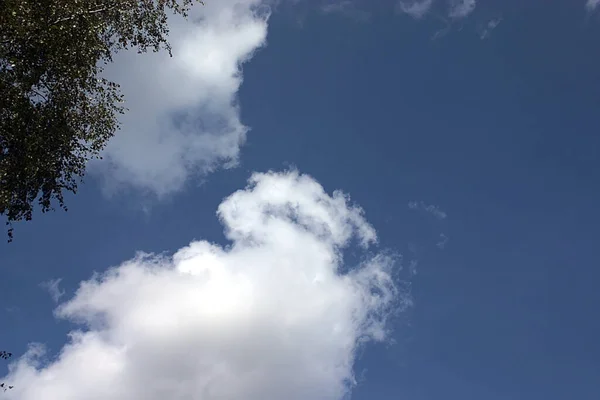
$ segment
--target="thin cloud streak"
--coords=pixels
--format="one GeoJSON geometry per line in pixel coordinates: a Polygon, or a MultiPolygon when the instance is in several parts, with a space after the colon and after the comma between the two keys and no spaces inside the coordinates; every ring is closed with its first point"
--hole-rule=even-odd
{"type": "Polygon", "coordinates": [[[483,29],[479,37],[483,40],[488,38],[493,30],[502,22],[502,18],[498,17],[489,21],[483,29]]]}
{"type": "Polygon", "coordinates": [[[436,205],[428,205],[422,201],[418,202],[416,201],[412,201],[408,203],[408,208],[414,210],[422,210],[434,216],[438,219],[445,219],[448,215],[436,205]]]}

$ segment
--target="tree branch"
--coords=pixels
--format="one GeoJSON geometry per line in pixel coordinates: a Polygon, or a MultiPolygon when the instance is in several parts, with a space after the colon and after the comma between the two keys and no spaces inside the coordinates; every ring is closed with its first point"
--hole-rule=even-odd
{"type": "MultiPolygon", "coordinates": [[[[69,21],[81,15],[91,15],[99,13],[111,11],[117,9],[118,5],[119,4],[115,4],[112,6],[107,6],[105,7],[92,10],[88,10],[82,13],[59,19],[51,23],[50,26],[53,26],[59,24],[63,22],[69,21]]],[[[122,9],[121,9],[117,11],[126,11],[122,9]]]]}

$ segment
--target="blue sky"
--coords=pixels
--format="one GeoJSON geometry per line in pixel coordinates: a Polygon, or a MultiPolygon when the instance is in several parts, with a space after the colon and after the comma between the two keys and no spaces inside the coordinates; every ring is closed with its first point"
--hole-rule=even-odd
{"type": "MultiPolygon", "coordinates": [[[[88,332],[103,332],[129,349],[140,336],[123,334],[140,327],[130,322],[115,323],[126,304],[137,304],[127,319],[144,312],[147,275],[133,276],[121,295],[110,292],[108,279],[89,292],[76,292],[81,282],[133,258],[138,251],[172,254],[197,239],[222,246],[230,270],[273,267],[274,282],[248,274],[248,281],[265,290],[266,299],[281,301],[256,337],[269,337],[283,317],[296,313],[305,324],[288,333],[305,347],[277,346],[264,351],[266,378],[257,387],[220,377],[213,392],[182,392],[181,398],[237,398],[238,388],[251,397],[339,399],[352,370],[357,381],[351,393],[353,399],[596,399],[600,390],[600,323],[595,312],[600,300],[597,243],[600,218],[600,137],[596,134],[600,96],[600,13],[584,1],[480,1],[466,15],[447,4],[439,0],[417,15],[408,15],[393,1],[281,4],[266,20],[266,13],[229,17],[200,33],[214,42],[181,40],[181,51],[199,48],[190,59],[203,67],[183,71],[183,81],[153,81],[140,72],[139,86],[131,85],[133,111],[119,140],[108,151],[106,164],[93,165],[79,194],[69,198],[69,211],[36,216],[32,222],[16,226],[14,243],[0,245],[1,346],[20,357],[34,341],[47,345],[46,358],[34,369],[31,359],[20,359],[7,379],[18,382],[18,389],[3,395],[11,399],[95,398],[90,389],[115,383],[116,392],[101,392],[106,399],[141,395],[133,379],[118,383],[98,380],[92,364],[69,376],[69,356],[87,357],[85,343],[74,339],[71,356],[63,347],[78,318],[88,332]],[[366,285],[357,277],[349,289],[340,275],[351,269],[367,271],[369,262],[394,280],[393,301],[384,296],[391,282],[366,285]],[[174,140],[140,138],[151,130],[149,114],[167,111],[176,115],[175,129],[158,123],[174,140]],[[276,207],[298,203],[297,215],[265,214],[281,222],[282,232],[251,214],[261,207],[276,207]],[[323,274],[331,292],[296,286],[297,272],[323,274]],[[365,346],[345,348],[327,339],[331,320],[351,342],[366,337],[365,346]],[[63,319],[52,314],[57,306],[42,283],[57,279],[63,319]],[[234,202],[222,199],[245,187],[252,173],[273,170],[275,175],[263,175],[234,202]],[[307,248],[346,255],[338,270],[325,256],[307,248]],[[379,241],[364,251],[358,242],[369,239],[368,227],[375,229],[379,241]],[[370,306],[359,294],[372,289],[385,293],[370,306]],[[315,308],[303,308],[302,293],[314,293],[315,308]],[[347,204],[331,194],[338,188],[352,198],[347,204]],[[277,272],[284,259],[293,267],[289,275],[277,272]],[[99,328],[94,311],[112,316],[99,328]],[[313,365],[326,366],[320,377],[308,372],[313,365]],[[376,329],[384,325],[389,329],[380,343],[376,329]],[[345,229],[355,232],[359,241],[347,241],[345,229]],[[235,65],[244,60],[243,83],[235,65]],[[351,203],[364,209],[364,218],[355,214],[351,203]],[[297,178],[294,169],[313,178],[297,178]],[[215,213],[222,203],[221,222],[215,213]],[[297,359],[310,353],[304,365],[297,359]],[[232,392],[217,392],[231,384],[232,392]],[[235,159],[238,165],[221,168],[235,159]]],[[[180,382],[201,381],[202,374],[179,359],[152,352],[145,361],[181,371],[180,382]]],[[[252,363],[260,342],[235,336],[232,342],[214,344],[235,372],[238,365],[226,349],[243,347],[252,363]]],[[[135,76],[141,63],[150,71],[156,63],[119,58],[113,73],[135,76]]],[[[191,336],[216,329],[203,313],[200,325],[178,327],[168,338],[176,342],[188,327],[191,336]]],[[[197,310],[169,292],[152,299],[156,307],[197,310]]],[[[238,0],[200,11],[220,18],[231,4],[261,3],[238,0]]],[[[127,371],[123,376],[155,377],[156,371],[127,371]]],[[[182,263],[162,260],[159,269],[180,268],[182,263]]],[[[124,365],[143,365],[127,354],[124,365]]],[[[190,263],[209,263],[206,253],[190,263]]],[[[139,271],[148,271],[148,263],[137,260],[139,271]]],[[[173,38],[188,38],[184,27],[173,38]]],[[[223,278],[223,292],[233,282],[223,278]]]]}

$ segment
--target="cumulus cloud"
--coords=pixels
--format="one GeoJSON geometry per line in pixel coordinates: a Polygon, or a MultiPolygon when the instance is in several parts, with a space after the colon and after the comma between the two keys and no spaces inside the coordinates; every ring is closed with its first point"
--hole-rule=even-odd
{"type": "Polygon", "coordinates": [[[217,168],[235,165],[248,129],[240,120],[237,93],[242,82],[241,65],[251,58],[255,51],[265,44],[269,11],[262,0],[220,0],[194,6],[189,21],[174,17],[169,22],[171,32],[169,38],[174,53],[171,59],[166,52],[140,55],[133,51],[121,52],[107,69],[106,75],[120,84],[129,110],[122,118],[122,129],[109,143],[104,153],[104,160],[91,164],[91,170],[102,174],[109,190],[124,185],[162,196],[180,190],[191,177],[203,176],[217,168]]]}
{"type": "Polygon", "coordinates": [[[434,0],[401,0],[398,4],[400,11],[407,14],[416,19],[419,19],[425,16],[430,10],[434,0]]]}
{"type": "Polygon", "coordinates": [[[587,0],[586,7],[588,11],[594,11],[600,4],[600,0],[587,0]]]}
{"type": "Polygon", "coordinates": [[[53,279],[40,283],[40,287],[48,292],[54,302],[58,302],[65,293],[63,289],[62,291],[59,286],[62,280],[61,277],[57,279],[53,279]]]}
{"type": "Polygon", "coordinates": [[[463,18],[469,15],[475,9],[476,5],[476,0],[450,0],[450,5],[449,18],[463,18]]]}
{"type": "Polygon", "coordinates": [[[357,348],[366,342],[384,340],[388,334],[386,323],[390,311],[397,310],[403,297],[391,277],[394,259],[368,249],[376,240],[376,233],[359,208],[350,204],[348,197],[339,191],[330,195],[312,178],[294,172],[254,174],[247,188],[236,192],[222,202],[217,211],[230,245],[225,247],[203,241],[192,242],[171,257],[143,254],[81,284],[73,298],[58,307],[57,316],[84,324],[83,328],[70,333],[68,342],[55,359],[45,363],[43,347],[33,345],[27,354],[11,364],[5,380],[16,387],[5,395],[11,400],[98,400],[102,399],[125,400],[181,399],[224,400],[340,400],[354,386],[353,365],[357,348]],[[362,263],[352,268],[343,265],[342,250],[353,243],[364,249],[362,263]]]}

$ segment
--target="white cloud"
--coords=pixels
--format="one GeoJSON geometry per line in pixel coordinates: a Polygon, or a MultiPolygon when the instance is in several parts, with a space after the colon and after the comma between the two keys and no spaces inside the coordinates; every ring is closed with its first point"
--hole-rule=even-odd
{"type": "Polygon", "coordinates": [[[475,9],[476,5],[476,0],[450,0],[450,5],[449,18],[463,18],[469,15],[475,9]]]}
{"type": "Polygon", "coordinates": [[[429,11],[433,3],[433,0],[400,0],[398,4],[401,11],[407,14],[416,19],[419,19],[425,16],[429,11]]]}
{"type": "Polygon", "coordinates": [[[49,293],[51,297],[54,302],[58,302],[65,293],[63,289],[62,291],[59,286],[62,280],[61,277],[57,279],[52,279],[48,281],[42,282],[39,286],[44,289],[49,293]]]}
{"type": "Polygon", "coordinates": [[[169,40],[173,48],[173,59],[165,53],[137,55],[135,51],[120,52],[107,70],[107,76],[121,84],[129,110],[122,118],[123,129],[110,141],[104,153],[105,160],[91,164],[92,171],[101,172],[109,189],[125,185],[162,196],[181,189],[191,177],[205,175],[217,167],[235,165],[248,128],[241,122],[236,98],[242,79],[241,64],[252,57],[253,52],[265,44],[269,11],[262,0],[220,0],[194,6],[189,21],[174,17],[169,22],[171,31],[169,40]]]}
{"type": "Polygon", "coordinates": [[[348,198],[338,191],[329,196],[313,178],[289,172],[252,175],[249,186],[225,199],[217,210],[231,246],[223,247],[203,241],[195,241],[169,257],[142,255],[82,284],[73,298],[57,308],[57,316],[84,323],[85,329],[71,332],[69,342],[55,359],[45,365],[40,362],[43,352],[41,346],[33,346],[27,354],[11,365],[6,381],[16,387],[5,395],[10,400],[149,400],[168,399],[237,400],[340,400],[354,384],[353,367],[357,346],[369,340],[384,340],[387,334],[386,318],[404,299],[390,276],[394,260],[383,254],[374,254],[366,248],[376,241],[376,233],[359,208],[350,205],[348,198]],[[364,262],[347,272],[342,266],[341,250],[350,244],[354,237],[365,249],[364,262]]]}
{"type": "Polygon", "coordinates": [[[594,11],[600,4],[600,0],[587,0],[586,7],[588,11],[594,11]]]}

